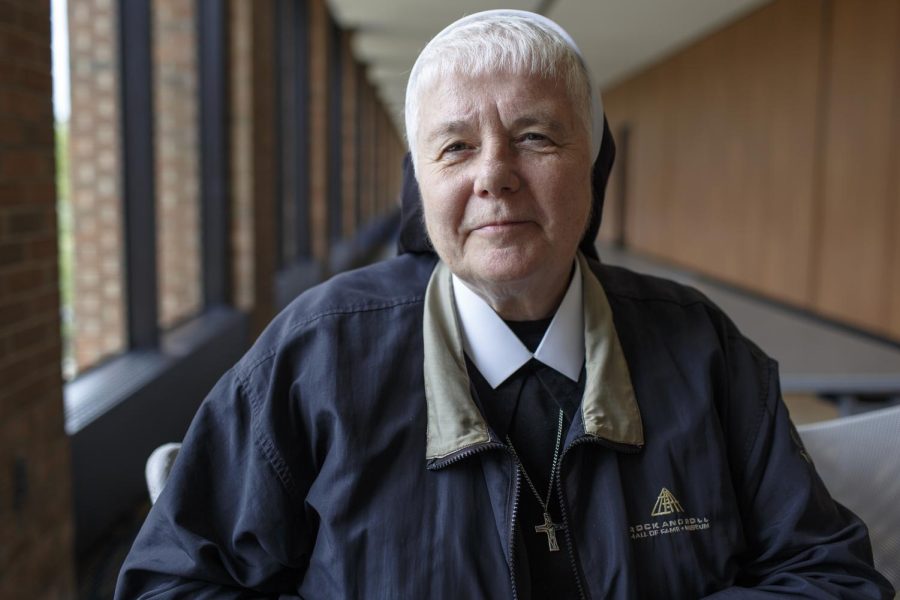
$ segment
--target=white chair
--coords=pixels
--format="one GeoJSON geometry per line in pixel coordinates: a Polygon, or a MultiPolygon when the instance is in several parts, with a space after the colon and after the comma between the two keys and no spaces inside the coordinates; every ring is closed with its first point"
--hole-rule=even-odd
{"type": "Polygon", "coordinates": [[[858,515],[869,528],[876,568],[892,583],[895,589],[900,590],[900,405],[861,414],[798,427],[799,434],[820,475],[834,498],[858,515]]]}
{"type": "Polygon", "coordinates": [[[167,443],[157,448],[152,452],[145,465],[145,476],[149,493],[151,504],[155,503],[163,489],[181,446],[181,443],[167,443]]]}

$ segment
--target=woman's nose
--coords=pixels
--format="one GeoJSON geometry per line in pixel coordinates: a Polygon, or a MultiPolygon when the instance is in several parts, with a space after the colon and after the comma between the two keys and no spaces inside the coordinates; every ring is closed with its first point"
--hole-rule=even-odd
{"type": "Polygon", "coordinates": [[[513,151],[508,145],[497,143],[483,146],[477,161],[477,171],[474,183],[474,194],[483,197],[500,197],[513,193],[518,190],[520,183],[514,160],[513,151]]]}

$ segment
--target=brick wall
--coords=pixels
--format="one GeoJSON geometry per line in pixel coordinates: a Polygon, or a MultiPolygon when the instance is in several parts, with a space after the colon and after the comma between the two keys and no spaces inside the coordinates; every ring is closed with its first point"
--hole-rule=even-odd
{"type": "Polygon", "coordinates": [[[348,239],[352,237],[356,230],[356,216],[357,176],[356,157],[358,150],[356,146],[357,129],[356,125],[357,97],[357,64],[352,54],[351,43],[351,35],[345,31],[341,35],[342,67],[342,96],[341,100],[342,142],[342,163],[341,167],[342,199],[342,229],[344,237],[348,239]]]}
{"type": "Polygon", "coordinates": [[[310,231],[314,259],[327,263],[329,241],[328,234],[328,163],[329,151],[328,128],[328,62],[329,37],[331,33],[330,19],[325,0],[309,0],[310,36],[310,128],[311,149],[310,156],[310,231]]]}
{"type": "Polygon", "coordinates": [[[232,0],[229,6],[230,34],[231,155],[232,235],[234,295],[238,307],[250,311],[253,332],[257,334],[274,315],[274,283],[276,267],[275,220],[275,153],[274,39],[274,3],[270,0],[232,0]]]}
{"type": "Polygon", "coordinates": [[[364,92],[362,120],[362,138],[360,151],[362,152],[362,164],[361,173],[363,177],[363,182],[361,188],[361,209],[364,222],[370,219],[376,214],[375,201],[376,197],[374,180],[376,156],[375,124],[376,104],[376,93],[369,80],[365,80],[363,84],[364,92]]]}
{"type": "MultiPolygon", "coordinates": [[[[70,180],[73,233],[73,351],[78,372],[124,349],[126,345],[125,316],[123,293],[121,167],[118,52],[115,29],[117,17],[115,0],[69,0],[71,55],[72,114],[70,128],[70,180]]],[[[165,329],[197,313],[201,309],[200,263],[196,43],[194,4],[191,0],[162,0],[152,3],[153,30],[155,158],[158,232],[157,253],[160,326],[165,329]]]]}
{"type": "Polygon", "coordinates": [[[229,38],[230,108],[230,120],[229,127],[231,139],[230,170],[232,225],[231,231],[233,298],[235,306],[248,312],[254,304],[253,281],[253,255],[252,210],[253,206],[252,173],[253,161],[251,141],[252,131],[252,87],[246,84],[250,79],[252,72],[252,57],[250,51],[252,40],[252,30],[249,24],[253,6],[246,0],[232,0],[228,8],[231,21],[229,38]]]}
{"type": "Polygon", "coordinates": [[[119,73],[115,27],[117,16],[115,0],[69,0],[71,99],[72,110],[69,126],[69,188],[73,233],[73,351],[75,363],[79,371],[125,348],[124,269],[122,260],[121,155],[119,132],[119,73]]]}
{"type": "Polygon", "coordinates": [[[49,2],[18,0],[0,2],[0,383],[0,598],[67,598],[73,590],[71,497],[68,442],[63,429],[62,385],[60,370],[60,335],[54,174],[55,170],[53,120],[51,99],[49,2]]]}
{"type": "Polygon", "coordinates": [[[200,312],[202,308],[199,185],[199,135],[197,105],[198,81],[195,0],[155,0],[152,4],[154,78],[155,182],[158,238],[157,243],[157,261],[159,277],[159,321],[162,328],[168,328],[200,312]]]}

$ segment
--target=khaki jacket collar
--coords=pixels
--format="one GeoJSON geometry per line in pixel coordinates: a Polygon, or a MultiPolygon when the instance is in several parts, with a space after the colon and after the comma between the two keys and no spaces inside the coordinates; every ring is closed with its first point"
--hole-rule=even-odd
{"type": "MultiPolygon", "coordinates": [[[[427,417],[426,459],[432,460],[440,459],[470,447],[491,441],[488,427],[471,394],[459,325],[453,297],[451,271],[439,260],[432,274],[426,291],[423,324],[424,346],[424,371],[427,417]]],[[[641,447],[644,443],[641,418],[626,361],[615,329],[609,304],[601,284],[580,252],[577,257],[581,267],[585,336],[586,381],[580,409],[585,434],[619,444],[641,447]]]]}

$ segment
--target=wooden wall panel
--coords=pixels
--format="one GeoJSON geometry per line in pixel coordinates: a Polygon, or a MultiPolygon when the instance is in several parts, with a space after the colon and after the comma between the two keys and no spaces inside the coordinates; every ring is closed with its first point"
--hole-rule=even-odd
{"type": "MultiPolygon", "coordinates": [[[[888,280],[892,282],[890,310],[890,319],[888,325],[887,335],[896,339],[900,339],[900,180],[900,159],[895,160],[896,169],[894,173],[895,182],[893,200],[894,217],[893,222],[893,259],[889,267],[888,280]]],[[[900,156],[900,151],[895,156],[900,156]]],[[[896,138],[900,137],[900,132],[896,138]]]]}
{"type": "Polygon", "coordinates": [[[894,167],[891,172],[892,180],[889,189],[888,207],[893,213],[893,218],[888,221],[893,223],[888,242],[892,245],[892,256],[889,264],[886,278],[892,285],[889,291],[890,296],[889,309],[889,319],[886,333],[890,337],[900,341],[900,77],[897,77],[894,94],[893,147],[893,158],[892,163],[894,167]]]}
{"type": "Polygon", "coordinates": [[[643,77],[629,84],[630,92],[629,123],[630,132],[629,152],[628,195],[625,206],[626,241],[635,248],[656,254],[665,254],[668,247],[667,236],[669,182],[670,163],[665,156],[672,151],[666,145],[665,125],[668,117],[659,108],[658,96],[665,89],[662,81],[663,69],[652,69],[643,77]]]}
{"type": "Polygon", "coordinates": [[[818,0],[778,1],[723,29],[608,92],[630,127],[629,179],[626,212],[626,238],[632,247],[794,303],[809,302],[811,288],[809,271],[816,148],[816,110],[820,79],[822,4],[818,0]],[[621,97],[627,97],[628,108],[621,109],[621,97]]]}
{"type": "Polygon", "coordinates": [[[887,332],[892,295],[896,294],[897,267],[892,264],[892,238],[898,235],[894,214],[898,198],[894,182],[897,166],[897,78],[900,71],[900,4],[895,0],[847,1],[834,2],[830,60],[831,64],[824,152],[822,226],[818,249],[817,282],[814,306],[822,312],[874,330],[887,332]]]}

